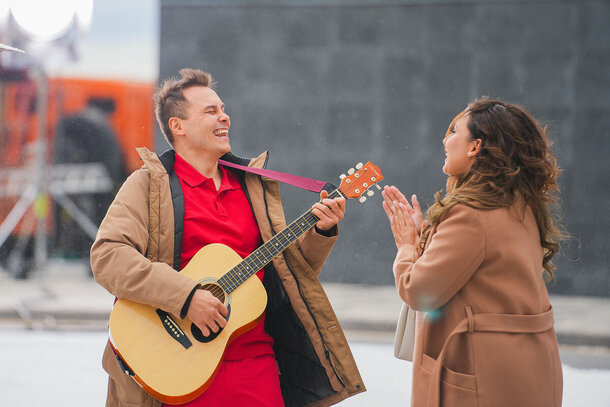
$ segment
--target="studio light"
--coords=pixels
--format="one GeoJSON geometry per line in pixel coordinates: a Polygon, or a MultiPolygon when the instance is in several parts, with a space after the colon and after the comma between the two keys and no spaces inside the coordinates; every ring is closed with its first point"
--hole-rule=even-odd
{"type": "Polygon", "coordinates": [[[69,58],[75,59],[74,45],[78,36],[87,31],[91,22],[93,7],[93,0],[0,0],[0,37],[3,49],[0,67],[2,71],[25,71],[36,87],[36,99],[31,102],[36,109],[36,139],[34,143],[34,154],[29,173],[30,177],[21,196],[0,225],[0,247],[4,243],[22,219],[33,209],[35,226],[34,268],[40,270],[45,266],[47,259],[47,234],[46,227],[48,212],[40,203],[46,203],[49,196],[62,206],[84,229],[87,233],[94,235],[96,227],[91,221],[65,194],[61,188],[54,190],[49,183],[49,174],[53,174],[53,167],[48,165],[48,149],[47,132],[48,128],[47,111],[49,98],[47,70],[53,61],[69,58]]]}
{"type": "Polygon", "coordinates": [[[18,0],[10,2],[10,11],[21,34],[34,41],[53,41],[65,35],[75,26],[82,30],[87,28],[90,23],[93,5],[93,0],[18,0]]]}

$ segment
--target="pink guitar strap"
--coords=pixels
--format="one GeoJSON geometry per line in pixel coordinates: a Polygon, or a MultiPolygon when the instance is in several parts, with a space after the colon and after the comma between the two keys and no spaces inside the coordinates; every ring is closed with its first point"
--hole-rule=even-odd
{"type": "Polygon", "coordinates": [[[221,165],[230,167],[270,178],[288,184],[296,186],[300,188],[314,192],[320,192],[328,184],[325,182],[299,176],[266,169],[254,168],[236,164],[223,160],[217,160],[221,165]]]}

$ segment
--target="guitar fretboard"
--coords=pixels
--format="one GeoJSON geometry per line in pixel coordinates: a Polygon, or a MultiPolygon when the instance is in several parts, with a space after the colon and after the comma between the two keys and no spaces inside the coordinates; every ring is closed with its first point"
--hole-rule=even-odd
{"type": "MultiPolygon", "coordinates": [[[[278,233],[254,251],[240,263],[230,270],[217,281],[220,287],[228,294],[232,293],[236,289],[249,278],[270,262],[275,257],[282,252],[302,235],[314,226],[319,219],[314,215],[310,209],[286,227],[285,229],[278,233]]],[[[333,198],[343,196],[341,192],[337,189],[329,194],[329,198],[333,198]]]]}

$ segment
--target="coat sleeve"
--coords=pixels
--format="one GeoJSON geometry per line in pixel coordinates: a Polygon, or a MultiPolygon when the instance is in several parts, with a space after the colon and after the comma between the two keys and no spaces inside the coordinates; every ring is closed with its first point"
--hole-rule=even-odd
{"type": "Polygon", "coordinates": [[[447,215],[439,224],[422,256],[418,257],[416,247],[412,245],[406,245],[400,248],[394,261],[393,270],[397,289],[400,296],[409,306],[416,310],[429,311],[437,309],[447,303],[467,282],[483,261],[485,249],[485,237],[483,224],[477,210],[463,205],[457,205],[450,209],[447,215]]]}
{"type": "Polygon", "coordinates": [[[146,256],[149,238],[149,209],[148,202],[149,176],[147,171],[140,170],[131,175],[122,186],[100,226],[94,243],[91,249],[91,264],[93,273],[97,282],[118,298],[125,299],[163,309],[176,315],[180,315],[180,311],[192,289],[196,286],[196,282],[178,273],[167,263],[150,261],[146,256]]]}
{"type": "Polygon", "coordinates": [[[304,258],[313,270],[316,275],[319,276],[323,266],[333,247],[338,237],[338,229],[336,226],[330,230],[332,232],[330,236],[326,236],[319,233],[313,228],[304,234],[298,241],[297,246],[304,258]]]}

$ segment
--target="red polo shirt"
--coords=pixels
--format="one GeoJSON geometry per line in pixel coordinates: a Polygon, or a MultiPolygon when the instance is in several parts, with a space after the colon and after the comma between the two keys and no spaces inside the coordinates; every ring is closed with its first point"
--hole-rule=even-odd
{"type": "MultiPolygon", "coordinates": [[[[262,241],[259,229],[246,194],[237,175],[232,171],[219,166],[222,177],[221,186],[217,191],[213,179],[203,176],[176,153],[174,169],[180,181],[184,196],[185,211],[181,255],[181,269],[186,266],[199,249],[211,243],[221,243],[227,245],[244,258],[256,249],[262,241]]],[[[224,360],[239,360],[273,353],[271,336],[264,331],[264,315],[262,321],[252,329],[236,338],[227,348],[224,360]]],[[[265,271],[261,269],[256,276],[262,281],[265,271]]]]}

